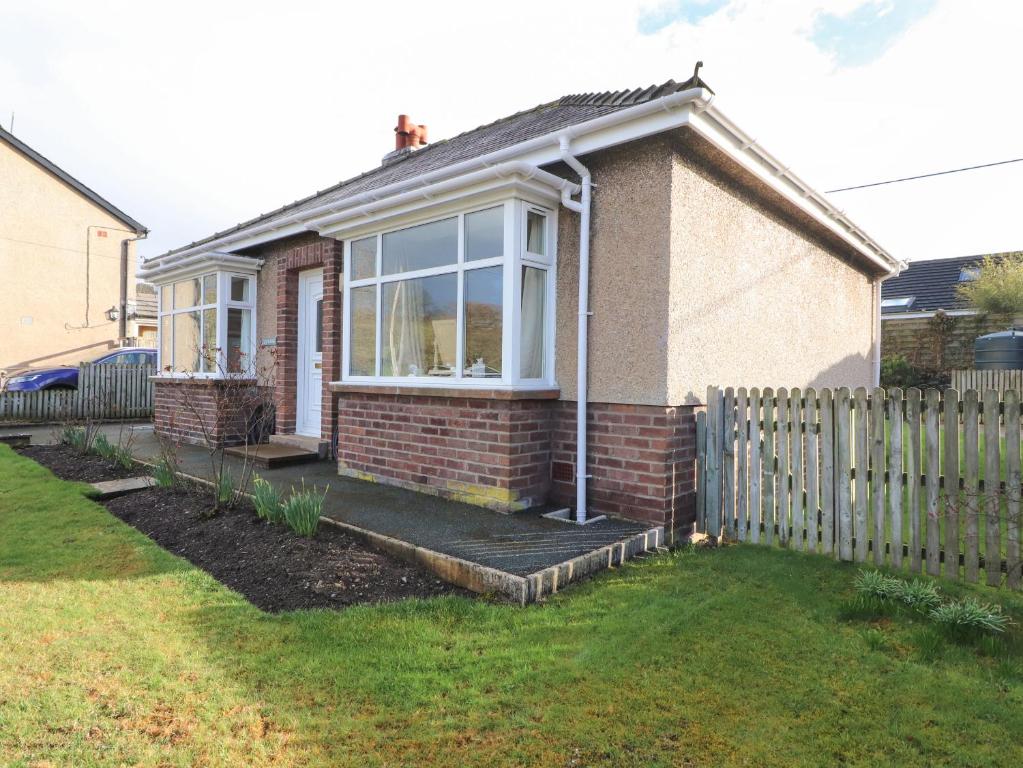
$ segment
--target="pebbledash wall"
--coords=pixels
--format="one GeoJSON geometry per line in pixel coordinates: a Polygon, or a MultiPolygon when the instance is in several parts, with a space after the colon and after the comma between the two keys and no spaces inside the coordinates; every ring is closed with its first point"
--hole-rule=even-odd
{"type": "MultiPolygon", "coordinates": [[[[695,415],[708,384],[744,384],[730,379],[742,371],[757,379],[751,385],[804,386],[829,382],[852,386],[869,383],[873,316],[870,278],[838,244],[817,239],[810,224],[789,214],[778,200],[740,183],[721,159],[678,137],[638,142],[585,158],[596,184],[592,213],[590,363],[587,466],[590,513],[607,513],[686,531],[695,513],[695,415]],[[770,320],[780,314],[803,329],[810,349],[799,347],[770,320]],[[823,284],[832,295],[809,301],[805,297],[823,284]]],[[[573,506],[575,493],[576,345],[578,250],[578,216],[562,208],[559,217],[556,341],[556,390],[532,393],[355,385],[334,382],[324,387],[324,438],[336,427],[339,473],[457,499],[507,512],[546,502],[573,506]]],[[[294,431],[295,277],[300,269],[325,265],[325,341],[324,370],[339,371],[341,318],[340,244],[310,235],[258,252],[266,261],[259,283],[259,337],[276,333],[278,432],[294,431]]]]}

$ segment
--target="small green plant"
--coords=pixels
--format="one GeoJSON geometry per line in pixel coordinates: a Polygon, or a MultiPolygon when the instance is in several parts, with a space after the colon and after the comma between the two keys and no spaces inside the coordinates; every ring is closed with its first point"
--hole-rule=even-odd
{"type": "Polygon", "coordinates": [[[285,521],[283,500],[279,490],[263,478],[256,476],[253,482],[252,493],[257,516],[272,523],[277,523],[285,521]]]}
{"type": "Polygon", "coordinates": [[[879,652],[884,652],[888,650],[890,646],[889,640],[886,634],[881,630],[874,627],[866,629],[863,635],[864,639],[871,650],[879,652]]]}
{"type": "Polygon", "coordinates": [[[217,479],[216,488],[217,499],[218,505],[228,505],[233,501],[236,492],[233,474],[225,467],[217,479]]]}
{"type": "Polygon", "coordinates": [[[887,576],[879,571],[865,571],[861,570],[857,575],[853,585],[861,595],[873,597],[882,600],[891,599],[901,590],[903,583],[899,578],[887,576]]]}
{"type": "Polygon", "coordinates": [[[153,468],[153,476],[156,486],[162,488],[171,488],[175,486],[177,480],[175,471],[167,457],[161,457],[156,463],[153,468]]]}
{"type": "Polygon", "coordinates": [[[893,591],[891,598],[921,613],[928,614],[936,608],[941,605],[942,599],[940,592],[933,583],[915,579],[911,582],[897,580],[898,586],[893,591]]]}
{"type": "Polygon", "coordinates": [[[1003,633],[1010,622],[1009,618],[1002,613],[1000,607],[981,603],[976,598],[967,598],[961,601],[951,601],[934,608],[930,613],[930,618],[954,635],[966,636],[982,633],[1003,633]]]}
{"type": "Polygon", "coordinates": [[[91,451],[100,457],[107,460],[112,460],[114,456],[115,447],[112,445],[104,434],[97,434],[92,445],[91,451]]]}
{"type": "Polygon", "coordinates": [[[126,470],[131,469],[134,464],[134,457],[130,447],[123,445],[117,445],[112,448],[110,459],[118,466],[126,470]]]}
{"type": "Polygon", "coordinates": [[[296,491],[293,486],[290,497],[284,502],[283,512],[285,520],[292,529],[301,536],[311,537],[315,535],[321,514],[323,501],[330,486],[320,495],[315,487],[311,490],[307,489],[303,480],[302,491],[296,491]]]}
{"type": "Polygon", "coordinates": [[[80,452],[84,452],[86,448],[86,431],[81,427],[73,425],[64,425],[60,434],[60,442],[71,447],[80,452]]]}

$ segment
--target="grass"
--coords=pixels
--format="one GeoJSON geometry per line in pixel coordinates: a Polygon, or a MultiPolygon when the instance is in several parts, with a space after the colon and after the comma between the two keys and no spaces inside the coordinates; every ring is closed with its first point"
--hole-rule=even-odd
{"type": "Polygon", "coordinates": [[[47,470],[0,447],[0,765],[318,766],[485,766],[972,765],[1018,765],[1023,756],[1023,646],[1021,597],[941,583],[949,595],[999,598],[1017,622],[1004,636],[977,645],[952,642],[908,612],[853,604],[855,568],[821,558],[762,547],[730,547],[651,558],[572,588],[545,605],[522,608],[454,597],[348,610],[264,614],[202,572],[167,553],[87,499],[81,486],[56,480],[47,470]]]}

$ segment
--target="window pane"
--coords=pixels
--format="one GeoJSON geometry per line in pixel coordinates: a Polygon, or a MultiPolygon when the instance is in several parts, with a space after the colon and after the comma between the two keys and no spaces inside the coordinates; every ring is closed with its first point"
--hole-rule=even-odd
{"type": "Polygon", "coordinates": [[[174,283],[174,307],[179,309],[192,307],[200,304],[200,285],[198,277],[197,278],[181,281],[174,283]]]}
{"type": "MultiPolygon", "coordinates": [[[[160,357],[162,370],[173,369],[172,338],[172,316],[168,315],[161,318],[160,323],[160,357]]],[[[169,286],[164,287],[169,289],[169,286]]]]}
{"type": "MultiPolygon", "coordinates": [[[[173,365],[175,371],[194,372],[199,370],[200,342],[200,315],[198,311],[180,313],[173,316],[174,336],[173,350],[174,348],[173,365]]],[[[197,286],[199,281],[195,281],[197,286]]]]}
{"type": "Polygon", "coordinates": [[[531,253],[539,255],[546,255],[546,216],[533,211],[527,211],[527,235],[526,250],[531,253]]]}
{"type": "Polygon", "coordinates": [[[375,236],[352,242],[351,247],[351,280],[359,280],[376,276],[377,238],[375,236]]]}
{"type": "Polygon", "coordinates": [[[232,276],[230,282],[230,297],[231,301],[245,303],[249,303],[249,289],[250,279],[246,277],[240,277],[232,276]]]}
{"type": "Polygon", "coordinates": [[[227,371],[233,373],[246,371],[250,368],[251,356],[251,311],[247,309],[229,308],[227,314],[227,371]]]}
{"type": "Polygon", "coordinates": [[[382,300],[382,376],[451,376],[455,374],[457,275],[453,273],[384,284],[382,300]]]}
{"type": "Polygon", "coordinates": [[[203,304],[214,304],[217,300],[217,274],[211,274],[203,276],[203,304]]]}
{"type": "Polygon", "coordinates": [[[451,218],[386,234],[382,238],[383,248],[382,261],[384,274],[392,274],[452,264],[457,262],[457,218],[451,218]]]}
{"type": "Polygon", "coordinates": [[[323,300],[319,299],[316,303],[315,332],[315,353],[322,353],[323,341],[323,300]]]}
{"type": "Polygon", "coordinates": [[[546,282],[546,270],[523,266],[522,271],[521,306],[520,373],[520,377],[524,379],[542,378],[544,374],[545,346],[546,282]]]}
{"type": "Polygon", "coordinates": [[[214,373],[218,371],[217,352],[217,329],[216,325],[217,309],[208,309],[203,311],[203,342],[202,357],[203,369],[205,372],[214,373]]]}
{"type": "Polygon", "coordinates": [[[466,261],[478,260],[501,256],[503,252],[504,222],[504,206],[489,209],[465,215],[465,257],[466,261]]]}
{"type": "Polygon", "coordinates": [[[351,289],[350,296],[350,353],[349,374],[359,376],[375,376],[376,342],[376,286],[365,286],[351,289]]]}
{"type": "Polygon", "coordinates": [[[167,312],[173,308],[172,289],[172,284],[166,284],[160,287],[160,311],[167,312]]]}
{"type": "Polygon", "coordinates": [[[464,291],[465,313],[465,335],[464,339],[465,361],[464,375],[474,377],[500,377],[502,369],[502,270],[501,266],[466,271],[464,291]]]}

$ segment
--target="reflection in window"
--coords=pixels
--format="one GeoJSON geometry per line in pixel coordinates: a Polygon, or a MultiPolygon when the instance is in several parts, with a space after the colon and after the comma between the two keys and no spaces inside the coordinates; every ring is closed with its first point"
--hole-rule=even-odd
{"type": "Polygon", "coordinates": [[[355,280],[370,278],[376,276],[377,237],[375,236],[352,242],[351,249],[351,274],[350,279],[355,280]]]}
{"type": "Polygon", "coordinates": [[[247,309],[242,309],[231,307],[227,309],[227,370],[231,373],[239,373],[249,368],[251,352],[251,311],[247,309]]]}
{"type": "Polygon", "coordinates": [[[376,344],[376,286],[371,285],[351,289],[350,300],[350,353],[349,374],[359,376],[375,376],[376,344]]]}
{"type": "Polygon", "coordinates": [[[203,367],[202,368],[203,372],[213,373],[217,372],[217,334],[216,317],[217,313],[216,309],[208,309],[203,311],[203,346],[201,353],[203,367]]]}
{"type": "Polygon", "coordinates": [[[195,311],[178,313],[173,316],[173,324],[174,328],[173,337],[173,367],[175,371],[190,372],[200,371],[200,311],[195,311]]]}
{"type": "Polygon", "coordinates": [[[493,208],[465,215],[465,260],[469,261],[499,257],[503,254],[504,220],[504,206],[493,208]]]}
{"type": "Polygon", "coordinates": [[[538,268],[522,266],[521,306],[520,369],[520,376],[524,379],[542,378],[544,373],[545,343],[545,324],[546,271],[538,268]]]}
{"type": "Polygon", "coordinates": [[[457,274],[452,273],[428,277],[387,283],[382,287],[382,376],[454,376],[456,362],[457,274]]]}
{"type": "Polygon", "coordinates": [[[200,293],[200,280],[197,278],[176,282],[174,285],[174,308],[178,309],[192,307],[201,304],[200,293]]]}
{"type": "Polygon", "coordinates": [[[465,271],[464,299],[465,311],[464,325],[465,329],[464,344],[465,356],[464,375],[476,378],[487,377],[500,377],[502,369],[502,318],[503,308],[502,279],[502,266],[465,271]]]}
{"type": "Polygon", "coordinates": [[[203,304],[215,304],[217,300],[217,283],[218,275],[216,273],[203,276],[203,304]]]}
{"type": "Polygon", "coordinates": [[[249,286],[250,280],[246,277],[231,276],[230,281],[230,297],[231,301],[243,303],[248,303],[249,299],[249,286]]]}
{"type": "Polygon", "coordinates": [[[457,261],[458,247],[458,221],[456,217],[417,226],[385,234],[382,238],[382,255],[383,271],[384,275],[430,268],[453,264],[457,261]]]}
{"type": "MultiPolygon", "coordinates": [[[[173,337],[172,328],[173,315],[167,315],[160,318],[160,354],[161,364],[165,370],[171,369],[173,360],[172,349],[172,341],[173,337]]],[[[164,286],[165,289],[170,286],[164,286]]]]}
{"type": "Polygon", "coordinates": [[[526,250],[530,253],[546,256],[546,216],[537,212],[530,210],[527,214],[527,227],[526,250]]]}

